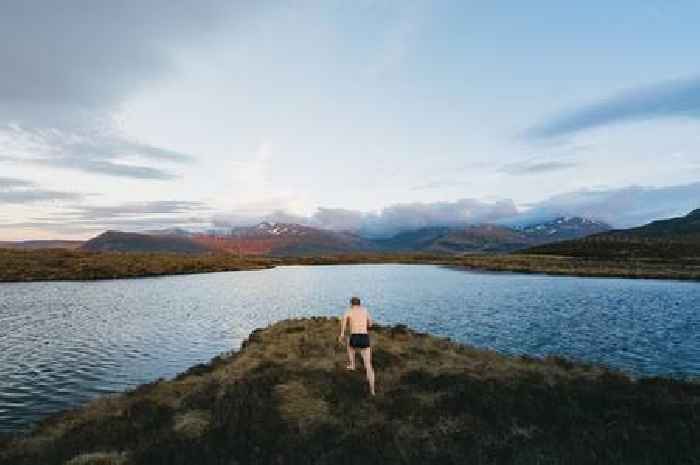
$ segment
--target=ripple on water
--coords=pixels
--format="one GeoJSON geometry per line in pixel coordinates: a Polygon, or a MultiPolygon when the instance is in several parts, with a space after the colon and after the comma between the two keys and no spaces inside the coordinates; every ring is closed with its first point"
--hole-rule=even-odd
{"type": "Polygon", "coordinates": [[[116,392],[162,377],[171,377],[218,354],[237,348],[253,329],[291,316],[334,315],[342,312],[350,295],[360,295],[379,322],[404,324],[470,344],[514,354],[544,355],[555,354],[617,367],[638,375],[700,376],[700,349],[697,335],[700,331],[700,285],[694,283],[608,279],[565,278],[531,275],[476,273],[430,266],[371,265],[366,266],[290,267],[270,270],[85,283],[70,282],[0,284],[0,432],[22,428],[55,411],[71,407],[103,394],[116,392]]]}

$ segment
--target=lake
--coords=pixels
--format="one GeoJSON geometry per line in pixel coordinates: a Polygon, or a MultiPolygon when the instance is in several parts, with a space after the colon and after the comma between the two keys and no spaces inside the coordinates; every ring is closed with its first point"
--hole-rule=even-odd
{"type": "Polygon", "coordinates": [[[0,432],[24,429],[47,414],[80,404],[99,395],[116,392],[162,377],[171,377],[197,363],[205,362],[220,353],[236,349],[253,329],[290,317],[313,315],[340,315],[351,295],[359,295],[377,321],[388,324],[403,323],[411,327],[473,345],[512,354],[544,355],[553,354],[613,366],[634,375],[700,377],[700,284],[689,282],[585,278],[478,272],[424,265],[348,265],[307,267],[294,266],[263,270],[125,280],[0,284],[0,432]]]}

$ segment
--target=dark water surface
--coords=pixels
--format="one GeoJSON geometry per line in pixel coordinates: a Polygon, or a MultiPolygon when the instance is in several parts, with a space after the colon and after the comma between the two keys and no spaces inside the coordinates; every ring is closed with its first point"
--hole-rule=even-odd
{"type": "Polygon", "coordinates": [[[469,272],[432,266],[411,265],[357,265],[351,266],[287,267],[268,270],[111,281],[0,284],[0,432],[23,428],[49,413],[79,404],[101,394],[118,391],[162,377],[170,377],[227,350],[235,349],[253,329],[281,319],[306,315],[339,315],[352,294],[361,296],[377,320],[384,323],[403,323],[420,330],[508,353],[537,355],[558,354],[617,367],[635,375],[700,376],[700,284],[674,281],[601,279],[469,272]]]}

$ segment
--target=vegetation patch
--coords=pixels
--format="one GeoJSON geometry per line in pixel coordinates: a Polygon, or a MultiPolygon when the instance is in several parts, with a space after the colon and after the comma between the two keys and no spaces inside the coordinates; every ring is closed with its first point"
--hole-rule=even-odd
{"type": "Polygon", "coordinates": [[[360,362],[356,372],[346,371],[346,349],[337,343],[338,319],[315,318],[283,321],[253,333],[240,352],[216,358],[208,368],[199,367],[170,381],[158,381],[124,394],[97,400],[79,409],[46,419],[29,434],[0,441],[0,465],[62,465],[114,463],[119,465],[264,464],[576,464],[692,464],[700,457],[700,383],[656,378],[633,380],[621,373],[560,358],[509,357],[417,333],[404,326],[375,328],[373,338],[378,394],[371,399],[360,362]]]}
{"type": "MultiPolygon", "coordinates": [[[[91,252],[61,249],[47,250],[28,250],[0,249],[0,282],[44,281],[53,280],[95,280],[262,269],[288,265],[342,265],[365,264],[430,264],[476,270],[580,276],[700,280],[700,256],[660,256],[656,253],[645,256],[625,254],[594,254],[573,252],[568,249],[570,242],[562,242],[543,248],[531,249],[528,253],[459,255],[414,253],[358,253],[328,256],[274,258],[262,256],[239,256],[231,254],[140,253],[130,252],[91,252]]],[[[661,250],[652,244],[650,248],[657,252],[661,250]]],[[[301,331],[295,327],[288,331],[301,331]]],[[[604,250],[595,245],[594,250],[604,250]]]]}

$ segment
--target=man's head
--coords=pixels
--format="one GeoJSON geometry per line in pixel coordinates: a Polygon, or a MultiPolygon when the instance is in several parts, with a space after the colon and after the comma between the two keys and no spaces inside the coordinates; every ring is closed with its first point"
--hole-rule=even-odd
{"type": "Polygon", "coordinates": [[[352,297],[350,301],[351,305],[354,306],[360,306],[361,304],[361,302],[359,298],[357,297],[352,297]]]}

